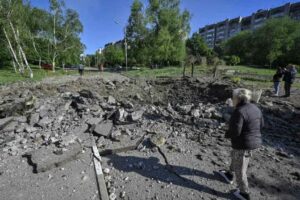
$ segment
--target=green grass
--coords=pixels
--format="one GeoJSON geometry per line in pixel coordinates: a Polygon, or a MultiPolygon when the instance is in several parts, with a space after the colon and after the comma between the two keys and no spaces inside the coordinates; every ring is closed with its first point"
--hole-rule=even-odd
{"type": "MultiPolygon", "coordinates": [[[[134,70],[122,73],[124,74],[124,75],[135,78],[142,78],[140,77],[147,78],[151,78],[167,76],[170,77],[181,77],[183,74],[183,67],[165,67],[163,68],[154,69],[146,68],[142,68],[139,70],[134,70]]],[[[208,69],[201,66],[195,66],[194,71],[194,75],[197,76],[197,75],[205,73],[207,70],[208,69]]],[[[190,76],[191,76],[191,67],[186,67],[186,71],[185,75],[190,76]]]]}
{"type": "MultiPolygon", "coordinates": [[[[221,69],[230,70],[234,70],[240,73],[251,74],[262,75],[266,75],[273,76],[275,74],[276,70],[277,69],[273,69],[261,68],[247,66],[239,65],[237,66],[227,66],[221,67],[221,69]]],[[[298,72],[297,77],[300,77],[300,75],[298,72]]]]}
{"type": "MultiPolygon", "coordinates": [[[[245,84],[246,85],[253,85],[262,88],[271,88],[273,87],[273,83],[272,78],[276,70],[274,69],[258,68],[247,66],[243,66],[239,65],[241,66],[229,66],[221,67],[221,69],[226,70],[234,70],[242,74],[249,74],[241,77],[241,83],[245,84]],[[258,77],[255,75],[262,76],[268,76],[268,78],[263,79],[265,78],[258,77]]],[[[294,83],[293,86],[295,88],[300,88],[300,83],[296,82],[298,83],[294,83]]],[[[298,72],[297,77],[300,77],[300,75],[298,72]]],[[[238,77],[238,75],[234,75],[234,77],[238,77]]]]}
{"type": "Polygon", "coordinates": [[[28,71],[27,69],[24,76],[23,76],[19,73],[15,73],[13,69],[13,67],[4,67],[0,68],[0,85],[3,84],[7,84],[22,81],[39,81],[47,77],[60,76],[66,75],[70,75],[75,73],[79,73],[76,71],[70,71],[66,72],[61,69],[57,69],[56,72],[40,69],[39,68],[38,66],[32,66],[33,74],[33,79],[31,79],[30,80],[28,71]]]}

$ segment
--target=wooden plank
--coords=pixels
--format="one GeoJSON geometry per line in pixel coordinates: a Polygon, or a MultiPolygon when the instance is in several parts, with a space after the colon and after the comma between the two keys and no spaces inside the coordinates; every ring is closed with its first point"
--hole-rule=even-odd
{"type": "Polygon", "coordinates": [[[109,200],[109,198],[106,186],[103,172],[101,164],[101,160],[102,160],[97,147],[96,146],[95,141],[92,135],[89,137],[91,137],[92,145],[93,159],[95,170],[97,183],[99,194],[99,199],[102,200],[109,200]]]}

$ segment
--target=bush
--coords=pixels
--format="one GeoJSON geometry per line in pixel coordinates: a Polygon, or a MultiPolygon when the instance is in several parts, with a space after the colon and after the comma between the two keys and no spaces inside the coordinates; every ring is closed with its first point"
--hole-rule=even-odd
{"type": "Polygon", "coordinates": [[[234,55],[230,56],[225,56],[224,59],[227,65],[234,66],[240,63],[240,58],[238,56],[234,55]]]}
{"type": "Polygon", "coordinates": [[[239,77],[233,77],[232,76],[231,81],[236,84],[240,84],[241,82],[241,78],[239,77]]]}

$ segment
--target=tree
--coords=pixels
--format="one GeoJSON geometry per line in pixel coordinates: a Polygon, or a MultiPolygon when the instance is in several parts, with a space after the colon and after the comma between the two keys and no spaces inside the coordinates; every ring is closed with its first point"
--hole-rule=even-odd
{"type": "Polygon", "coordinates": [[[290,37],[293,32],[300,28],[299,23],[289,18],[284,18],[280,19],[276,19],[270,20],[262,27],[255,32],[253,36],[253,44],[255,47],[254,56],[256,63],[262,63],[272,65],[274,61],[278,59],[285,54],[287,49],[289,49],[292,44],[292,38],[290,37]]]}
{"type": "Polygon", "coordinates": [[[191,38],[188,39],[186,43],[186,44],[188,55],[195,57],[195,62],[200,62],[201,58],[202,57],[206,57],[210,55],[211,53],[211,51],[207,46],[203,39],[199,33],[194,33],[191,38]]]}
{"type": "Polygon", "coordinates": [[[22,0],[4,0],[0,2],[1,24],[2,30],[6,39],[8,49],[13,59],[13,65],[16,72],[19,71],[23,75],[26,68],[29,72],[29,77],[33,79],[33,73],[29,65],[26,54],[24,50],[25,43],[26,37],[26,33],[28,32],[27,21],[29,8],[29,4],[24,5],[22,0]]]}
{"type": "Polygon", "coordinates": [[[224,59],[227,65],[235,66],[236,65],[240,63],[240,58],[238,56],[234,55],[230,56],[225,56],[224,59]]]}
{"type": "Polygon", "coordinates": [[[238,56],[241,60],[241,62],[246,63],[251,60],[252,55],[253,50],[252,52],[253,47],[251,47],[252,45],[252,32],[248,31],[244,31],[240,33],[226,41],[224,45],[225,46],[224,49],[226,55],[234,55],[238,56]]]}
{"type": "Polygon", "coordinates": [[[128,53],[129,63],[132,64],[143,64],[147,62],[146,51],[146,45],[145,44],[147,35],[146,20],[143,11],[143,4],[138,0],[134,0],[134,1],[131,7],[131,13],[128,20],[128,25],[126,29],[126,36],[128,43],[129,48],[128,53]]]}
{"type": "Polygon", "coordinates": [[[278,65],[286,65],[291,62],[294,63],[300,63],[298,58],[300,30],[300,24],[299,22],[287,17],[284,18],[268,20],[265,25],[254,31],[253,32],[247,31],[242,32],[236,36],[228,40],[225,44],[225,54],[230,56],[231,55],[235,55],[240,57],[242,63],[248,63],[260,65],[267,65],[271,66],[278,65]]]}
{"type": "Polygon", "coordinates": [[[168,64],[177,64],[184,60],[185,56],[185,41],[190,30],[189,22],[190,20],[190,15],[188,11],[181,12],[179,7],[180,3],[180,0],[149,0],[149,5],[147,9],[148,26],[150,27],[150,32],[148,36],[148,42],[151,46],[149,44],[149,58],[153,63],[168,64]]]}
{"type": "MultiPolygon", "coordinates": [[[[79,19],[79,15],[76,11],[69,9],[65,9],[65,4],[63,0],[50,0],[51,21],[52,23],[51,31],[49,31],[49,35],[48,39],[49,43],[49,50],[50,48],[49,56],[51,60],[52,64],[52,70],[55,72],[56,62],[60,57],[60,60],[76,56],[78,60],[80,55],[83,51],[84,47],[80,41],[79,34],[83,31],[83,27],[79,19]]],[[[70,60],[74,60],[74,57],[70,60]]]]}
{"type": "Polygon", "coordinates": [[[113,66],[117,64],[121,64],[124,63],[124,58],[125,60],[124,53],[122,47],[121,47],[117,45],[110,45],[104,49],[104,55],[106,63],[107,64],[111,66],[113,66]]]}

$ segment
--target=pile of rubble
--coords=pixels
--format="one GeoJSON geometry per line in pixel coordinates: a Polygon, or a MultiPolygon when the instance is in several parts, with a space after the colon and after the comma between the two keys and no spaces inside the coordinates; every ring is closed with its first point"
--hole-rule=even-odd
{"type": "MultiPolygon", "coordinates": [[[[22,156],[28,158],[28,162],[33,168],[34,173],[46,172],[73,160],[80,154],[92,146],[90,140],[95,140],[101,155],[106,156],[128,152],[129,156],[134,151],[142,153],[146,157],[152,153],[159,153],[164,159],[168,171],[185,182],[186,177],[181,176],[174,168],[170,162],[169,153],[188,155],[192,154],[202,161],[206,159],[205,155],[211,151],[214,159],[210,161],[215,166],[222,167],[228,164],[221,153],[209,149],[216,148],[221,151],[230,147],[229,142],[223,138],[232,109],[226,103],[226,99],[230,97],[234,85],[222,82],[209,82],[204,79],[184,80],[161,80],[137,82],[137,80],[110,81],[96,80],[89,83],[81,83],[80,88],[73,87],[73,83],[57,86],[57,90],[51,88],[54,92],[48,94],[36,89],[22,91],[15,93],[11,92],[0,99],[0,160],[5,163],[6,159],[12,156],[22,156]],[[203,152],[189,148],[196,144],[201,145],[203,152]]],[[[268,154],[280,163],[278,156],[289,158],[299,152],[299,128],[299,124],[290,125],[275,114],[280,112],[270,105],[270,99],[263,98],[261,107],[266,114],[267,129],[264,140],[270,145],[281,144],[275,152],[275,158],[268,149],[268,154]],[[286,137],[274,140],[276,128],[288,132],[286,137]]],[[[106,184],[110,195],[110,199],[125,198],[128,192],[114,181],[113,165],[104,169],[106,184]],[[120,194],[116,195],[117,186],[120,194]]],[[[142,161],[124,163],[129,169],[146,170],[148,166],[142,161]]],[[[292,121],[294,116],[299,116],[297,109],[284,107],[293,113],[285,118],[292,121]]],[[[158,170],[161,166],[153,165],[151,170],[158,170]]],[[[299,173],[293,171],[295,175],[299,182],[299,173]]],[[[128,176],[119,181],[128,182],[128,176]]],[[[274,104],[280,102],[273,100],[274,104]]],[[[279,110],[284,108],[276,106],[279,110]]],[[[172,198],[178,198],[175,194],[172,198]]],[[[130,195],[134,195],[131,190],[130,195]]]]}

